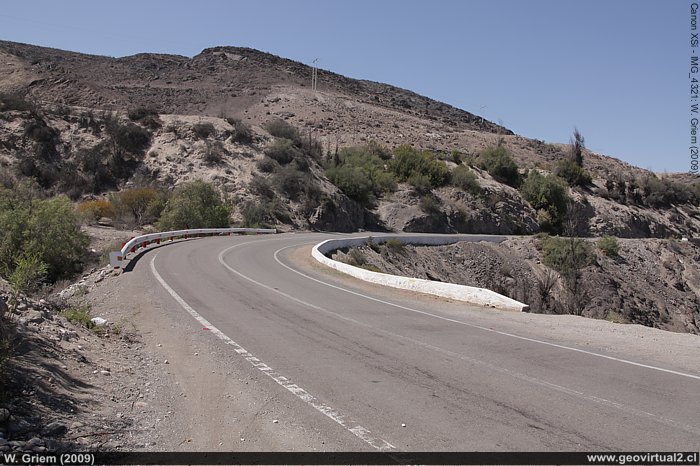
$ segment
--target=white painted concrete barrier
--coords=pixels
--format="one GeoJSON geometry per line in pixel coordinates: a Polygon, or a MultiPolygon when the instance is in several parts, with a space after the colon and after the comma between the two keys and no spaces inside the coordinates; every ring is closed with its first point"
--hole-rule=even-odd
{"type": "Polygon", "coordinates": [[[205,229],[193,229],[162,232],[144,235],[135,237],[123,244],[121,250],[110,253],[110,264],[115,268],[122,268],[128,254],[133,253],[140,249],[145,248],[153,244],[160,244],[166,241],[172,241],[180,239],[196,238],[216,236],[222,236],[241,233],[264,234],[271,234],[278,233],[276,229],[235,228],[207,228],[205,229]]]}
{"type": "MultiPolygon", "coordinates": [[[[333,239],[317,244],[312,250],[312,256],[321,263],[339,271],[368,282],[396,288],[415,291],[462,301],[482,306],[492,307],[503,310],[523,312],[529,310],[529,306],[488,289],[393,275],[371,271],[330,259],[326,254],[336,250],[365,244],[370,237],[358,237],[356,238],[333,239]]],[[[462,241],[484,241],[499,242],[503,241],[505,237],[492,237],[461,235],[391,235],[385,236],[372,237],[373,242],[377,244],[383,243],[390,239],[397,239],[406,244],[423,245],[439,245],[452,244],[462,241]]]]}

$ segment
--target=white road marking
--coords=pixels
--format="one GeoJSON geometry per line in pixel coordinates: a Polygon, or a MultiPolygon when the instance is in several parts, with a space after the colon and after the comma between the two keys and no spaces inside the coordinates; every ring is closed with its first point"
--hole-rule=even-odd
{"type": "MultiPolygon", "coordinates": [[[[246,241],[225,249],[218,256],[219,261],[225,268],[242,278],[270,291],[280,295],[303,306],[317,310],[340,319],[385,335],[406,341],[427,349],[432,350],[480,366],[508,375],[517,379],[525,381],[598,404],[613,408],[631,415],[648,418],[663,424],[700,435],[700,431],[694,427],[683,423],[600,397],[591,395],[518,372],[501,367],[420,341],[409,337],[386,330],[378,328],[297,298],[282,291],[247,276],[225,263],[223,256],[233,249],[253,243],[246,241]]],[[[276,250],[273,257],[282,266],[309,279],[334,288],[375,301],[408,310],[481,329],[493,331],[487,328],[465,323],[381,300],[323,282],[293,269],[280,261],[279,252],[296,246],[289,246],[276,250]]],[[[516,335],[494,331],[509,336],[520,338],[516,335]]],[[[547,342],[532,340],[533,342],[547,344],[547,342]]],[[[561,348],[576,350],[575,348],[563,347],[561,348]]],[[[589,353],[596,356],[598,353],[589,353]]]]}
{"type": "Polygon", "coordinates": [[[275,260],[281,265],[287,269],[308,279],[332,288],[371,300],[377,302],[446,321],[518,339],[549,346],[581,353],[622,363],[644,368],[663,372],[698,380],[700,380],[700,376],[632,361],[581,349],[522,336],[477,325],[415,309],[409,307],[386,301],[325,282],[305,274],[281,262],[279,258],[279,253],[284,250],[300,246],[296,245],[278,249],[274,254],[275,260]]]}
{"type": "MultiPolygon", "coordinates": [[[[280,374],[246,350],[203,317],[172,289],[157,271],[155,265],[156,254],[150,262],[150,267],[154,276],[163,287],[178,303],[184,309],[201,324],[208,329],[216,336],[230,346],[253,366],[268,376],[278,384],[303,401],[338,424],[345,429],[379,451],[395,451],[396,447],[382,439],[373,436],[369,430],[352,422],[347,421],[340,413],[330,406],[312,395],[307,391],[280,374]]],[[[218,260],[222,261],[221,254],[218,260]]]]}

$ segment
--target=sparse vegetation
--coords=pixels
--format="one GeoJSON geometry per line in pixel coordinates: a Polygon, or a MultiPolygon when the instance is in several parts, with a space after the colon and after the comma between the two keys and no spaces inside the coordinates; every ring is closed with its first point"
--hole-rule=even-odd
{"type": "Polygon", "coordinates": [[[227,118],[226,121],[234,128],[230,133],[232,140],[237,143],[246,144],[253,142],[254,138],[254,134],[250,126],[241,120],[236,118],[227,118]]]}
{"type": "Polygon", "coordinates": [[[133,109],[129,110],[127,115],[130,120],[137,122],[139,122],[146,127],[152,130],[156,130],[162,126],[162,122],[160,120],[158,110],[153,107],[141,106],[133,109]]]}
{"type": "Polygon", "coordinates": [[[229,155],[228,152],[221,141],[212,141],[207,140],[205,146],[204,150],[203,159],[204,163],[211,166],[214,165],[218,165],[223,162],[225,157],[229,155]]]}
{"type": "Polygon", "coordinates": [[[292,125],[281,119],[273,119],[265,124],[264,127],[270,135],[277,138],[290,140],[295,143],[299,143],[301,138],[300,139],[299,131],[292,125]]]}
{"type": "Polygon", "coordinates": [[[617,238],[613,236],[606,235],[598,240],[597,245],[600,250],[606,255],[612,257],[618,256],[619,252],[619,247],[617,238]]]}
{"type": "Polygon", "coordinates": [[[82,326],[88,329],[92,329],[96,326],[91,320],[91,311],[89,306],[84,305],[82,306],[75,306],[64,309],[61,313],[68,321],[74,324],[82,326]]]}
{"type": "Polygon", "coordinates": [[[293,161],[296,158],[304,157],[302,153],[296,146],[292,140],[288,139],[277,139],[265,148],[265,154],[269,157],[277,162],[281,165],[286,165],[293,161]]]}
{"type": "Polygon", "coordinates": [[[208,139],[211,135],[215,134],[215,128],[213,124],[209,122],[204,122],[200,123],[195,123],[192,127],[193,133],[197,139],[204,140],[208,139]]]}
{"type": "Polygon", "coordinates": [[[390,251],[397,254],[402,254],[405,250],[405,244],[399,239],[395,238],[391,238],[384,243],[385,248],[390,251]]]}

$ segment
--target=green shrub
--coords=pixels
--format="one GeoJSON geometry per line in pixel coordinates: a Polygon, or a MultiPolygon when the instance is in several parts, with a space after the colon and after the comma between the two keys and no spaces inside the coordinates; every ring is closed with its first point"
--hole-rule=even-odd
{"type": "Polygon", "coordinates": [[[273,159],[268,156],[264,156],[263,159],[259,160],[256,164],[258,170],[264,173],[274,173],[279,169],[280,165],[273,159]]]}
{"type": "Polygon", "coordinates": [[[168,200],[162,213],[158,225],[159,229],[163,231],[171,230],[205,228],[222,228],[230,226],[230,208],[226,206],[214,187],[208,183],[199,180],[178,186],[168,200]]]}
{"type": "Polygon", "coordinates": [[[226,149],[221,141],[213,141],[215,142],[206,141],[206,145],[203,156],[203,160],[205,164],[210,165],[218,165],[222,163],[225,157],[229,155],[228,151],[226,149]]]}
{"type": "Polygon", "coordinates": [[[350,198],[364,205],[370,204],[372,193],[372,182],[367,173],[360,167],[348,164],[333,167],[326,171],[327,178],[350,198]]]}
{"type": "Polygon", "coordinates": [[[540,246],[542,253],[543,263],[566,276],[578,271],[584,267],[591,265],[595,262],[595,255],[591,246],[587,241],[575,238],[565,238],[546,236],[540,240],[540,246]]]}
{"type": "Polygon", "coordinates": [[[142,120],[147,117],[151,116],[156,118],[159,114],[158,110],[153,107],[147,106],[140,106],[129,110],[128,111],[127,115],[130,120],[134,121],[138,121],[142,120]]]}
{"type": "Polygon", "coordinates": [[[252,142],[254,138],[254,134],[250,126],[241,120],[234,118],[227,118],[226,121],[233,127],[233,131],[230,132],[233,141],[244,144],[247,144],[252,142]]]}
{"type": "Polygon", "coordinates": [[[404,253],[405,249],[405,244],[399,239],[395,238],[391,238],[384,243],[386,249],[398,254],[404,253]]]}
{"type": "Polygon", "coordinates": [[[607,256],[617,256],[619,252],[619,247],[617,238],[613,236],[606,235],[598,240],[597,245],[600,250],[607,256]]]}
{"type": "Polygon", "coordinates": [[[275,221],[278,208],[276,201],[272,200],[264,200],[256,202],[250,201],[245,202],[241,208],[241,214],[243,218],[242,223],[242,227],[255,228],[269,228],[275,221]]]}
{"type": "Polygon", "coordinates": [[[142,155],[150,145],[151,135],[147,130],[133,123],[128,123],[124,124],[118,123],[115,125],[108,125],[108,132],[113,142],[117,148],[117,152],[121,151],[136,155],[142,155]]]}
{"type": "Polygon", "coordinates": [[[442,213],[439,199],[432,195],[428,194],[421,197],[419,204],[423,212],[433,217],[439,216],[442,213]]]}
{"type": "Polygon", "coordinates": [[[451,178],[451,184],[467,192],[475,194],[481,192],[481,188],[473,171],[464,165],[459,165],[452,171],[451,178]]]}
{"type": "Polygon", "coordinates": [[[526,200],[538,211],[538,218],[541,230],[553,233],[560,232],[564,218],[566,214],[569,198],[566,187],[560,178],[553,176],[543,176],[536,171],[532,170],[520,188],[521,193],[526,200]]]}
{"type": "Polygon", "coordinates": [[[433,154],[429,152],[420,152],[407,145],[404,145],[397,148],[394,152],[394,157],[390,164],[391,169],[401,181],[409,181],[410,178],[419,175],[426,177],[431,188],[436,187],[444,186],[449,180],[450,175],[449,170],[443,161],[437,160],[433,154]]]}
{"type": "Polygon", "coordinates": [[[86,305],[84,306],[70,307],[62,311],[61,314],[70,322],[77,325],[80,325],[88,329],[92,329],[96,325],[92,322],[91,317],[90,307],[86,305]]]}
{"type": "Polygon", "coordinates": [[[37,254],[33,253],[26,253],[17,260],[15,269],[10,276],[8,281],[16,293],[24,293],[36,290],[40,283],[44,280],[48,273],[48,265],[41,260],[37,254]]]}
{"type": "Polygon", "coordinates": [[[287,139],[299,144],[301,138],[297,129],[293,126],[287,122],[281,119],[274,119],[264,124],[264,128],[268,131],[268,133],[274,137],[278,138],[287,139]]]}
{"type": "Polygon", "coordinates": [[[252,193],[262,197],[266,199],[272,199],[276,196],[270,184],[267,179],[261,176],[254,175],[250,181],[249,188],[252,193]]]}
{"type": "Polygon", "coordinates": [[[424,174],[420,173],[412,173],[406,181],[412,186],[417,193],[422,195],[430,193],[432,190],[433,186],[428,176],[424,174]]]}
{"type": "Polygon", "coordinates": [[[386,157],[385,149],[375,143],[367,146],[346,148],[341,150],[332,166],[325,172],[328,179],[345,193],[349,197],[364,205],[372,204],[376,198],[386,192],[390,192],[396,189],[396,180],[393,174],[385,169],[386,161],[381,157],[386,157]]]}
{"type": "Polygon", "coordinates": [[[276,161],[281,165],[285,165],[297,158],[303,157],[303,155],[299,149],[295,146],[293,141],[289,139],[277,139],[265,148],[265,154],[272,159],[276,161]]]}
{"type": "Polygon", "coordinates": [[[45,200],[38,199],[23,185],[12,191],[0,187],[0,273],[6,277],[14,273],[20,258],[32,257],[45,264],[47,279],[52,282],[60,278],[65,278],[80,270],[89,239],[80,230],[80,219],[67,197],[63,196],[45,200]]]}
{"type": "Polygon", "coordinates": [[[215,128],[213,124],[209,122],[202,123],[195,123],[192,128],[194,134],[197,139],[208,139],[211,135],[215,133],[215,128]]]}
{"type": "Polygon", "coordinates": [[[581,167],[571,158],[567,157],[559,161],[556,166],[554,172],[555,175],[560,177],[566,181],[571,186],[578,186],[585,187],[592,184],[592,179],[589,173],[581,167]]]}
{"type": "Polygon", "coordinates": [[[518,186],[520,182],[520,176],[518,171],[518,167],[511,155],[502,145],[494,148],[488,148],[481,153],[478,160],[480,167],[486,170],[496,180],[514,187],[518,186]]]}
{"type": "Polygon", "coordinates": [[[290,199],[297,202],[303,195],[315,190],[314,182],[309,176],[291,167],[285,167],[275,174],[273,180],[278,190],[290,199]]]}

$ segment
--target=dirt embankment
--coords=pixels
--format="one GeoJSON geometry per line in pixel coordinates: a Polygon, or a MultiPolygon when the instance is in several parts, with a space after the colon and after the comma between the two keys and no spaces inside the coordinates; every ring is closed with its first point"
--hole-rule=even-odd
{"type": "MultiPolygon", "coordinates": [[[[595,262],[581,271],[582,292],[588,297],[582,315],[624,323],[633,323],[676,332],[700,333],[700,249],[691,243],[668,240],[619,239],[619,256],[609,258],[594,245],[595,262]]],[[[364,267],[393,274],[487,288],[529,304],[532,312],[547,313],[569,313],[567,290],[560,275],[542,263],[542,255],[537,246],[538,238],[510,238],[500,244],[486,243],[460,243],[446,246],[393,248],[385,246],[364,246],[347,254],[340,252],[335,255],[336,260],[362,262],[364,267]]]]}

